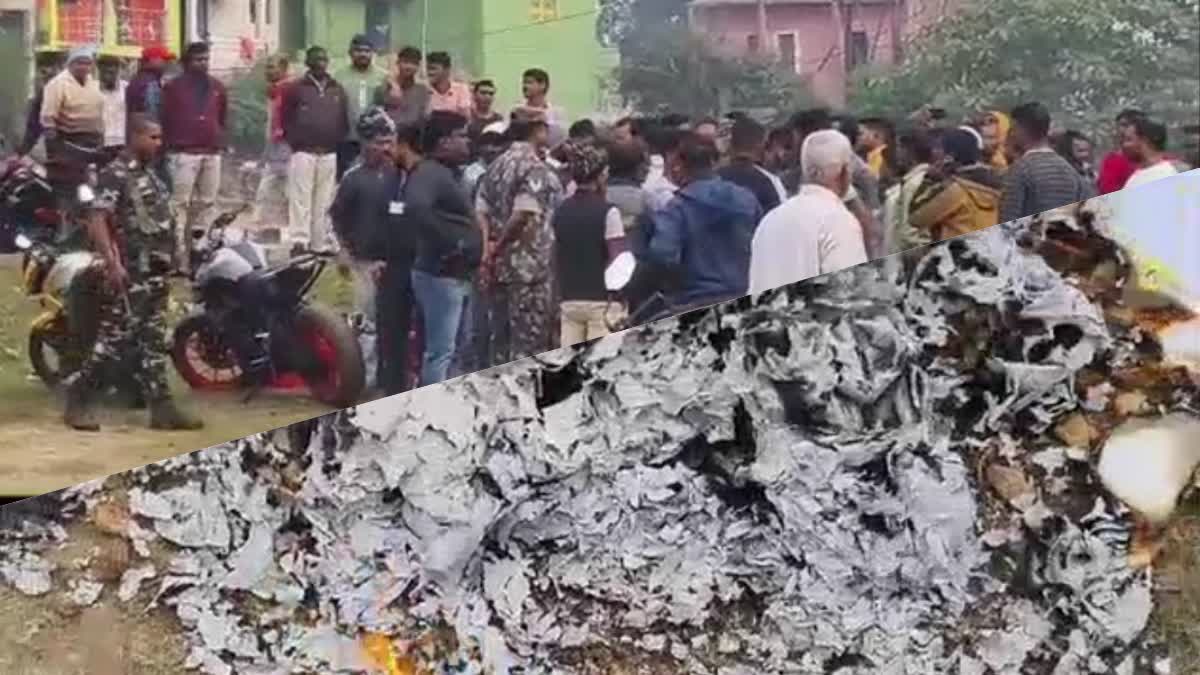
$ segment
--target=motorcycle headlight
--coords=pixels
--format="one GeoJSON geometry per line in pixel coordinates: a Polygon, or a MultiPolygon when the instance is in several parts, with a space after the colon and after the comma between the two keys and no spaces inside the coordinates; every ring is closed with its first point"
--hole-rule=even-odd
{"type": "Polygon", "coordinates": [[[31,247],[33,242],[23,233],[17,235],[14,240],[16,247],[21,250],[26,250],[31,247]]]}

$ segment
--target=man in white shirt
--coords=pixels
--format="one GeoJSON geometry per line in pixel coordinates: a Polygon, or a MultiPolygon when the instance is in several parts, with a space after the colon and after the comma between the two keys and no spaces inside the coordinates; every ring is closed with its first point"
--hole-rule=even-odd
{"type": "Polygon", "coordinates": [[[850,189],[854,153],[849,139],[838,131],[822,130],[808,136],[802,145],[801,160],[804,176],[798,194],[767,215],[759,226],[753,239],[749,278],[749,292],[754,294],[866,262],[867,258],[861,225],[844,203],[844,196],[850,189]]]}
{"type": "Polygon", "coordinates": [[[101,95],[104,99],[103,117],[104,125],[104,147],[106,159],[115,158],[126,144],[126,91],[128,83],[120,77],[121,61],[115,57],[106,55],[100,57],[97,62],[101,95]]]}
{"type": "Polygon", "coordinates": [[[1139,167],[1126,183],[1125,189],[1141,186],[1159,179],[1176,175],[1178,171],[1174,163],[1165,156],[1165,149],[1167,141],[1167,131],[1165,125],[1144,117],[1140,117],[1122,129],[1122,150],[1129,159],[1139,167]]]}
{"type": "Polygon", "coordinates": [[[556,147],[567,140],[568,121],[565,110],[549,102],[550,76],[544,69],[532,68],[524,72],[522,78],[522,91],[525,99],[523,104],[517,106],[512,113],[539,118],[547,124],[550,132],[550,148],[556,147]]]}
{"type": "Polygon", "coordinates": [[[684,131],[659,126],[655,126],[648,130],[645,139],[648,152],[648,171],[643,183],[642,188],[648,196],[650,205],[653,210],[661,209],[674,197],[678,189],[667,174],[665,157],[678,148],[684,131]]]}

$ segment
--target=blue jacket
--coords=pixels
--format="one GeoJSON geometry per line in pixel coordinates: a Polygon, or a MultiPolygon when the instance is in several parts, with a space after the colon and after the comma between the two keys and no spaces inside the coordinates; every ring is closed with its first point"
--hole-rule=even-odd
{"type": "Polygon", "coordinates": [[[648,237],[642,255],[648,263],[676,271],[681,276],[681,285],[668,297],[673,306],[687,305],[704,300],[715,302],[742,296],[747,293],[752,240],[757,226],[764,214],[756,197],[749,190],[715,176],[694,182],[679,190],[666,206],[650,217],[648,237]]]}

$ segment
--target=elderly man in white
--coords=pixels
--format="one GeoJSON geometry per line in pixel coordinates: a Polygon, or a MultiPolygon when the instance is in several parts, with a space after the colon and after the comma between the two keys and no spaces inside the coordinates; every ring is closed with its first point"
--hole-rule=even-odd
{"type": "Polygon", "coordinates": [[[825,130],[808,135],[802,147],[801,160],[805,181],[798,194],[769,213],[757,228],[753,241],[748,290],[753,294],[866,262],[867,257],[862,229],[854,215],[845,206],[843,198],[851,188],[853,150],[847,137],[835,130],[825,130]]]}

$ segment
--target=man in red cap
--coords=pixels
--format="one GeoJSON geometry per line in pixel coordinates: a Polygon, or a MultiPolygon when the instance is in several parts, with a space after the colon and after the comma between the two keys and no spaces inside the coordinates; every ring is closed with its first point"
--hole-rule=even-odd
{"type": "Polygon", "coordinates": [[[168,63],[175,58],[169,49],[159,44],[143,48],[138,72],[130,82],[126,90],[126,105],[129,116],[137,114],[143,115],[154,121],[159,121],[161,109],[161,95],[163,74],[168,63]]]}
{"type": "MultiPolygon", "coordinates": [[[[157,122],[161,122],[161,109],[163,78],[166,67],[171,61],[175,60],[175,56],[166,46],[152,45],[143,48],[138,71],[128,84],[125,91],[127,119],[133,119],[136,114],[157,122]]],[[[170,187],[171,183],[164,156],[160,156],[155,163],[156,172],[170,187]]]]}

